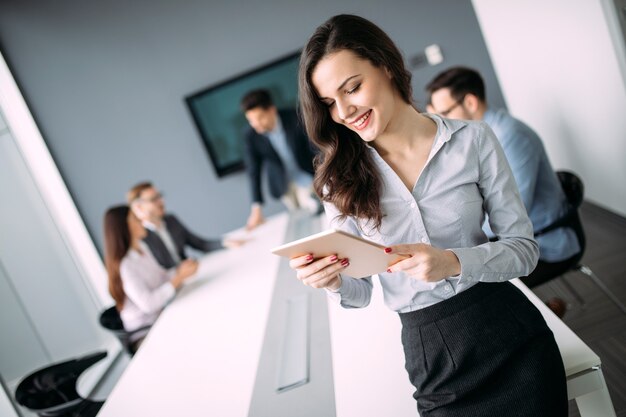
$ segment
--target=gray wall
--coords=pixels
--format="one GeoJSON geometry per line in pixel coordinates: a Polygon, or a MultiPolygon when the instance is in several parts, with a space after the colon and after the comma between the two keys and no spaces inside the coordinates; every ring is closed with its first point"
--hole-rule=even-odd
{"type": "MultiPolygon", "coordinates": [[[[125,190],[136,181],[150,179],[166,193],[168,209],[177,213],[190,227],[207,236],[215,236],[244,224],[250,208],[247,180],[243,172],[218,180],[184,103],[183,96],[301,48],[316,26],[336,13],[356,13],[373,20],[389,33],[408,59],[434,42],[441,46],[445,59],[442,64],[414,71],[415,98],[423,104],[423,86],[438,71],[450,65],[462,64],[475,67],[485,75],[491,103],[497,106],[504,104],[471,3],[467,0],[428,0],[383,2],[372,0],[357,1],[339,0],[298,3],[284,0],[211,2],[195,1],[142,1],[111,0],[107,2],[2,0],[0,4],[0,47],[23,93],[96,244],[102,246],[101,218],[107,206],[123,201],[125,190]]],[[[266,212],[273,213],[282,210],[280,203],[269,203],[266,212]]]]}

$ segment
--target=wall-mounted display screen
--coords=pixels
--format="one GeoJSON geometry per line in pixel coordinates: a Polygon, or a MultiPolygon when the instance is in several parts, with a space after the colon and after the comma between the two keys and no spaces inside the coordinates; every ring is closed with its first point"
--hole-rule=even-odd
{"type": "Polygon", "coordinates": [[[270,91],[274,103],[278,109],[287,108],[296,108],[298,100],[297,76],[300,53],[296,52],[287,56],[188,96],[185,99],[210,158],[219,177],[242,170],[244,166],[243,151],[243,135],[249,126],[240,108],[240,100],[248,91],[259,88],[264,88],[270,91]]]}

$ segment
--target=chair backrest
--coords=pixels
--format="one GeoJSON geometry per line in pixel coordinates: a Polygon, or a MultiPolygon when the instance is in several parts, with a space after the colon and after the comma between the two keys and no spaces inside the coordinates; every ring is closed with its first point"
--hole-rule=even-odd
{"type": "Polygon", "coordinates": [[[119,313],[116,307],[112,306],[101,313],[99,321],[102,326],[112,332],[118,339],[124,348],[129,354],[133,355],[134,353],[130,339],[130,333],[125,330],[119,313]]]}
{"type": "Polygon", "coordinates": [[[534,232],[534,236],[537,237],[556,229],[563,227],[571,228],[575,232],[580,248],[578,261],[582,256],[586,246],[586,239],[578,211],[578,209],[581,205],[584,198],[584,186],[582,180],[574,173],[567,171],[557,171],[556,173],[566,197],[568,204],[568,210],[563,216],[555,221],[551,224],[541,229],[534,232]]]}
{"type": "Polygon", "coordinates": [[[108,355],[106,351],[101,351],[78,358],[47,366],[36,371],[25,377],[16,388],[15,399],[21,405],[33,411],[41,413],[66,412],[80,405],[85,400],[76,392],[76,383],[78,378],[83,371],[108,355]]]}
{"type": "Polygon", "coordinates": [[[575,233],[579,242],[580,250],[579,261],[584,252],[586,245],[586,238],[578,210],[582,203],[584,198],[584,185],[581,179],[574,173],[567,171],[557,171],[556,173],[558,177],[569,204],[570,208],[569,212],[566,216],[566,226],[571,228],[575,233]]]}
{"type": "Polygon", "coordinates": [[[557,171],[556,173],[559,179],[562,188],[571,207],[578,209],[582,203],[584,196],[584,185],[579,177],[575,174],[571,172],[567,171],[557,171]]]}
{"type": "Polygon", "coordinates": [[[101,312],[99,321],[102,326],[112,332],[119,340],[126,351],[132,356],[135,352],[131,338],[135,333],[144,332],[152,326],[145,326],[132,331],[125,330],[121,317],[116,307],[113,306],[101,312]]]}
{"type": "Polygon", "coordinates": [[[101,313],[99,320],[100,324],[105,328],[109,330],[115,331],[124,330],[124,326],[119,313],[116,307],[112,306],[101,313]]]}

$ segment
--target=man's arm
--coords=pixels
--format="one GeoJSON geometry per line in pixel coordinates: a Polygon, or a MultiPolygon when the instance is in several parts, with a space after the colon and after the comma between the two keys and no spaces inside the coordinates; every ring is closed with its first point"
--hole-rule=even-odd
{"type": "Polygon", "coordinates": [[[251,207],[251,211],[249,217],[247,221],[246,228],[247,230],[251,230],[257,227],[261,224],[265,222],[265,220],[262,211],[262,206],[258,203],[253,203],[251,207]]]}
{"type": "Polygon", "coordinates": [[[262,205],[264,201],[263,201],[261,185],[261,175],[262,159],[258,154],[253,143],[255,134],[251,128],[245,135],[244,144],[244,159],[248,176],[249,177],[252,202],[262,205]]]}
{"type": "Polygon", "coordinates": [[[250,129],[245,136],[244,157],[249,180],[252,199],[251,211],[245,227],[249,230],[252,230],[264,222],[264,218],[262,212],[263,199],[261,185],[261,172],[262,160],[256,151],[253,142],[255,133],[250,129]]]}
{"type": "Polygon", "coordinates": [[[196,235],[190,231],[173,215],[168,215],[166,219],[166,223],[172,237],[175,241],[178,236],[183,236],[183,242],[174,242],[178,245],[182,243],[183,246],[189,246],[193,248],[204,252],[208,252],[224,248],[221,240],[215,240],[205,239],[196,235]]]}

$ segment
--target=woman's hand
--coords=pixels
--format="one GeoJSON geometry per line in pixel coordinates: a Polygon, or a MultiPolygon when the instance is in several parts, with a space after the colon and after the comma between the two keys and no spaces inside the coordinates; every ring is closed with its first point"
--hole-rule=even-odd
{"type": "Polygon", "coordinates": [[[191,259],[186,259],[181,262],[177,268],[175,276],[171,280],[172,285],[176,288],[179,288],[182,283],[188,278],[194,274],[195,274],[198,268],[198,261],[191,259]]]}
{"type": "Polygon", "coordinates": [[[437,282],[447,277],[459,275],[461,272],[461,265],[456,255],[452,251],[439,249],[430,245],[418,243],[419,244],[407,244],[391,246],[385,249],[385,253],[392,254],[408,255],[409,257],[390,266],[387,272],[395,272],[402,271],[412,278],[428,282],[437,282]]]}
{"type": "Polygon", "coordinates": [[[339,272],[349,265],[349,259],[339,259],[336,254],[315,260],[312,254],[302,256],[290,259],[290,268],[297,270],[297,278],[301,280],[303,284],[316,288],[327,288],[333,291],[338,290],[341,286],[341,279],[339,272]]]}

